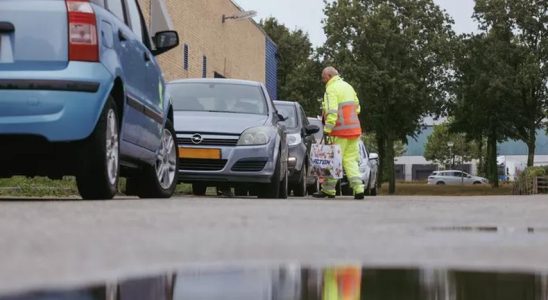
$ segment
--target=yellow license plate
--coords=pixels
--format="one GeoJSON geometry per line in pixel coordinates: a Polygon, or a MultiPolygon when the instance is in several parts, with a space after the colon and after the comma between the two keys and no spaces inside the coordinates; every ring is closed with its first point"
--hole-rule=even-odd
{"type": "Polygon", "coordinates": [[[198,159],[221,159],[221,151],[220,149],[216,149],[194,148],[188,148],[182,147],[180,148],[179,149],[179,157],[181,158],[198,159]]]}

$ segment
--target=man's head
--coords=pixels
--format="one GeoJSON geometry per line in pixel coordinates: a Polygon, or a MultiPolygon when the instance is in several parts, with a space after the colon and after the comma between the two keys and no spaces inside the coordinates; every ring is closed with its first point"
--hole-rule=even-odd
{"type": "Polygon", "coordinates": [[[334,67],[330,66],[327,66],[322,72],[322,80],[325,84],[326,83],[332,78],[340,74],[338,72],[334,67]]]}

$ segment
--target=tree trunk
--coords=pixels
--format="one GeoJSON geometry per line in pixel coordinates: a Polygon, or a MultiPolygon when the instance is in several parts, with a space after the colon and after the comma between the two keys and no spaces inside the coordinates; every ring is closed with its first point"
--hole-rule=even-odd
{"type": "Polygon", "coordinates": [[[484,166],[485,160],[483,153],[483,149],[484,145],[483,141],[483,137],[481,137],[478,141],[479,162],[478,165],[478,175],[483,176],[486,174],[484,166]]]}
{"type": "Polygon", "coordinates": [[[529,130],[529,136],[526,142],[528,149],[528,157],[527,166],[530,167],[534,166],[534,162],[536,138],[536,130],[537,129],[533,128],[529,130]]]}
{"type": "Polygon", "coordinates": [[[497,142],[496,135],[492,134],[488,136],[487,155],[487,172],[488,178],[492,186],[498,188],[499,186],[498,177],[497,154],[497,142]]]}
{"type": "Polygon", "coordinates": [[[394,194],[396,190],[395,174],[394,155],[395,157],[394,148],[394,140],[391,138],[387,138],[386,141],[386,170],[388,174],[389,188],[389,194],[394,194]]]}
{"type": "Polygon", "coordinates": [[[386,159],[386,153],[385,140],[383,135],[377,132],[376,137],[379,157],[379,161],[377,181],[377,186],[380,190],[384,181],[384,171],[386,159]]]}

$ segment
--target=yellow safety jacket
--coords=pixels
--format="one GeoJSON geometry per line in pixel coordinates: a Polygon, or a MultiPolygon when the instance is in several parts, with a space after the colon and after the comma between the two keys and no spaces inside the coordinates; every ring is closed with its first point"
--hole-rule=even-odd
{"type": "Polygon", "coordinates": [[[339,76],[334,76],[326,85],[326,92],[324,96],[323,106],[324,126],[324,132],[332,136],[336,136],[346,138],[355,138],[361,136],[362,133],[360,123],[358,116],[360,112],[360,107],[359,100],[355,91],[351,85],[346,82],[339,76]]]}

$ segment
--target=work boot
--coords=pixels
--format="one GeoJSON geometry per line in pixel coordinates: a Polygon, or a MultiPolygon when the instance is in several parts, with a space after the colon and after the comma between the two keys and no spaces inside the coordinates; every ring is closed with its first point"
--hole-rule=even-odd
{"type": "Polygon", "coordinates": [[[354,199],[357,200],[363,200],[364,198],[364,193],[357,193],[356,195],[355,193],[354,199]]]}
{"type": "Polygon", "coordinates": [[[317,193],[314,193],[312,196],[315,198],[323,198],[334,199],[335,197],[334,195],[330,195],[322,191],[321,191],[317,193]]]}

